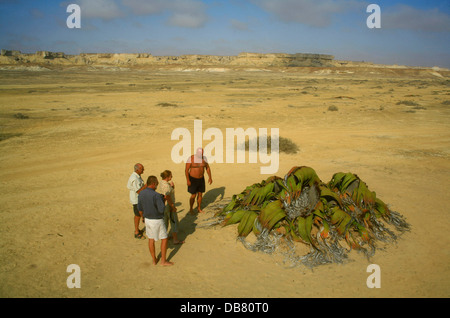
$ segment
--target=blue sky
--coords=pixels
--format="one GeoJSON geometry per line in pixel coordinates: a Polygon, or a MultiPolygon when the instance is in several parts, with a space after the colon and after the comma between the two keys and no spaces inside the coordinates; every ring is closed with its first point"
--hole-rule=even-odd
{"type": "Polygon", "coordinates": [[[116,0],[41,0],[0,0],[0,48],[18,50],[27,53],[43,50],[63,52],[70,54],[111,52],[118,53],[150,53],[154,55],[208,54],[213,55],[236,55],[242,52],[275,53],[316,53],[331,54],[340,60],[369,61],[377,63],[409,65],[450,67],[450,0],[430,1],[412,1],[308,0],[116,0]],[[69,29],[66,24],[67,17],[71,14],[66,12],[67,6],[73,3],[81,6],[81,29],[69,29]],[[371,14],[366,12],[367,6],[372,3],[379,5],[381,9],[381,29],[368,29],[366,19],[371,14]]]}

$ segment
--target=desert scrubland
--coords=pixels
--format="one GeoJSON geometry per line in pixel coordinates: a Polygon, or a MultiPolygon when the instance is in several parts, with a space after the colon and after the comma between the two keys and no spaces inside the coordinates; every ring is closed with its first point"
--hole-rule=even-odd
{"type": "MultiPolygon", "coordinates": [[[[78,66],[54,67],[7,65],[0,70],[0,297],[353,297],[448,297],[450,292],[448,192],[450,188],[450,72],[446,70],[386,67],[162,67],[112,67],[78,66]],[[354,172],[382,199],[406,218],[412,228],[395,243],[377,251],[371,260],[352,250],[349,263],[319,266],[313,270],[305,267],[289,268],[279,256],[248,251],[236,238],[236,226],[209,228],[199,226],[214,215],[213,207],[252,184],[269,177],[260,173],[261,163],[211,163],[213,185],[208,185],[203,202],[205,214],[187,215],[189,209],[183,163],[174,163],[170,154],[177,140],[171,140],[172,131],[182,126],[193,132],[195,120],[201,120],[203,130],[214,126],[225,134],[226,128],[279,128],[280,137],[291,139],[300,148],[296,154],[280,153],[278,176],[283,176],[294,166],[311,166],[325,183],[336,172],[354,172]],[[136,162],[145,165],[144,179],[168,169],[173,173],[183,245],[169,243],[168,256],[174,267],[152,266],[147,240],[134,239],[133,215],[126,184],[136,162]],[[374,263],[381,267],[381,288],[367,288],[367,265],[374,263]],[[81,270],[81,288],[68,289],[66,282],[69,264],[78,264],[81,270]]],[[[204,147],[212,141],[203,140],[204,147]]]]}

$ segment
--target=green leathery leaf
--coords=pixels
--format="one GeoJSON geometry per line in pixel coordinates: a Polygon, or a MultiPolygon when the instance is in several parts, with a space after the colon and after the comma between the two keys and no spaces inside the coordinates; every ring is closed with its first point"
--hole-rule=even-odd
{"type": "Polygon", "coordinates": [[[320,180],[315,171],[311,168],[306,166],[303,166],[295,170],[293,174],[295,175],[298,181],[302,186],[302,187],[306,186],[310,186],[315,183],[320,181],[320,180]]]}
{"type": "Polygon", "coordinates": [[[341,182],[341,192],[342,192],[346,191],[349,186],[354,182],[360,179],[355,175],[351,173],[346,173],[341,182]]]}
{"type": "Polygon", "coordinates": [[[270,231],[279,221],[280,221],[286,217],[284,210],[280,209],[280,211],[279,211],[272,216],[268,222],[266,226],[270,231]]]}
{"type": "Polygon", "coordinates": [[[364,182],[360,181],[358,187],[353,191],[352,198],[357,205],[359,206],[364,203],[365,204],[371,204],[375,203],[375,199],[376,197],[375,193],[369,190],[367,186],[364,182]]]}
{"type": "Polygon", "coordinates": [[[273,216],[277,213],[281,211],[283,211],[282,208],[282,203],[279,199],[275,201],[269,202],[268,204],[261,208],[261,211],[259,215],[260,223],[261,223],[263,227],[267,227],[273,216]]]}
{"type": "Polygon", "coordinates": [[[222,212],[227,212],[232,210],[237,204],[236,199],[237,201],[237,199],[236,195],[233,195],[232,200],[223,210],[222,212]]]}
{"type": "Polygon", "coordinates": [[[287,184],[288,191],[291,193],[295,192],[297,189],[297,185],[296,180],[294,175],[292,175],[288,177],[287,180],[286,184],[287,184]]]}
{"type": "Polygon", "coordinates": [[[313,221],[313,216],[312,214],[307,217],[298,217],[297,220],[297,229],[300,236],[302,240],[308,243],[312,243],[311,232],[313,221]]]}
{"type": "Polygon", "coordinates": [[[323,185],[321,185],[320,187],[319,185],[320,191],[320,197],[325,199],[328,202],[335,200],[340,206],[341,202],[341,201],[338,194],[323,185]]]}
{"type": "Polygon", "coordinates": [[[353,220],[351,216],[347,214],[340,222],[337,227],[337,230],[340,235],[344,235],[353,222],[353,220]]]}
{"type": "Polygon", "coordinates": [[[325,217],[324,210],[324,206],[322,201],[319,201],[316,206],[314,211],[312,213],[317,216],[318,216],[323,219],[325,217]]]}
{"type": "Polygon", "coordinates": [[[252,231],[254,224],[254,222],[257,216],[257,213],[249,210],[242,218],[238,226],[238,235],[241,236],[245,237],[252,231]]]}
{"type": "Polygon", "coordinates": [[[386,204],[381,200],[377,198],[376,197],[375,204],[375,214],[377,218],[381,217],[382,215],[386,215],[388,212],[389,211],[386,204]]]}
{"type": "Polygon", "coordinates": [[[330,209],[331,211],[331,223],[335,225],[340,223],[348,214],[344,211],[339,208],[340,207],[335,206],[330,209]]]}
{"type": "Polygon", "coordinates": [[[224,223],[224,226],[228,225],[235,224],[241,221],[242,217],[244,216],[247,211],[248,210],[239,209],[234,212],[232,212],[233,214],[229,217],[231,218],[226,219],[224,223]]]}
{"type": "Polygon", "coordinates": [[[340,183],[342,179],[345,175],[346,174],[342,172],[338,172],[333,175],[331,180],[329,181],[328,186],[328,187],[335,188],[340,183]]]}
{"type": "Polygon", "coordinates": [[[249,205],[253,200],[256,194],[258,193],[259,189],[256,185],[245,198],[243,201],[244,206],[245,205],[249,205]]]}
{"type": "Polygon", "coordinates": [[[282,190],[286,190],[286,188],[284,184],[282,179],[280,178],[279,178],[274,181],[274,190],[273,190],[275,194],[277,194],[281,192],[282,190]]]}

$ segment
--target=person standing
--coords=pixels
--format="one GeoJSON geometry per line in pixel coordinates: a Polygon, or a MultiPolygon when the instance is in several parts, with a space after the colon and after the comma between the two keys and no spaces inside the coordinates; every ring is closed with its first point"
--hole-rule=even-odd
{"type": "Polygon", "coordinates": [[[164,214],[164,222],[167,230],[169,222],[170,222],[171,229],[173,241],[173,244],[181,244],[185,241],[180,241],[177,236],[179,228],[179,222],[177,213],[177,209],[175,206],[175,186],[172,180],[172,173],[170,170],[166,170],[159,175],[162,177],[160,191],[164,196],[166,203],[164,214]]]}
{"type": "Polygon", "coordinates": [[[206,169],[209,178],[207,183],[212,184],[211,170],[206,158],[203,154],[203,148],[198,148],[195,154],[188,158],[185,168],[186,181],[187,179],[188,192],[191,194],[190,199],[190,209],[189,213],[193,215],[193,205],[197,196],[197,204],[198,212],[200,213],[204,212],[201,209],[202,196],[205,191],[205,184],[204,173],[206,169]]]}
{"type": "Polygon", "coordinates": [[[155,254],[155,241],[161,240],[161,265],[166,266],[174,265],[172,262],[167,261],[166,257],[168,237],[166,228],[164,222],[164,211],[165,205],[163,200],[163,196],[155,191],[158,185],[158,179],[154,176],[149,176],[147,180],[147,187],[143,190],[141,192],[138,197],[138,206],[139,212],[145,219],[146,234],[149,240],[149,249],[153,260],[153,264],[156,265],[158,261],[155,254]]]}
{"type": "MultiPolygon", "coordinates": [[[[146,186],[141,176],[144,171],[144,166],[138,162],[134,167],[134,171],[129,178],[127,183],[127,187],[129,190],[129,198],[132,205],[134,214],[134,218],[135,238],[140,239],[145,239],[142,234],[143,230],[139,230],[139,222],[141,218],[138,208],[138,196],[141,191],[146,188],[146,186]]],[[[144,221],[143,217],[141,221],[144,221]]]]}

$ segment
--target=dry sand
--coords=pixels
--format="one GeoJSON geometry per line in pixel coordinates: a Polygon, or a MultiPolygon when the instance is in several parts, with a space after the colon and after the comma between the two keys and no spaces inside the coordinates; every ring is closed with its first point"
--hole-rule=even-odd
{"type": "Polygon", "coordinates": [[[76,69],[41,71],[0,71],[0,192],[0,297],[227,297],[450,297],[449,219],[447,209],[450,174],[450,90],[448,74],[429,71],[378,69],[360,69],[337,73],[331,69],[309,68],[246,70],[211,69],[210,72],[155,69],[126,70],[122,71],[76,69]],[[203,128],[216,127],[225,133],[225,128],[280,128],[280,136],[292,139],[301,149],[296,155],[280,154],[279,177],[295,165],[312,166],[326,183],[336,171],[356,173],[380,198],[405,217],[412,227],[397,243],[377,252],[370,261],[355,251],[350,252],[351,263],[320,266],[312,270],[305,267],[288,268],[279,257],[248,251],[236,238],[236,226],[209,229],[199,226],[213,215],[213,204],[242,191],[245,187],[268,177],[260,174],[260,164],[212,164],[213,184],[207,187],[204,215],[189,216],[183,164],[175,164],[171,159],[171,150],[177,141],[171,141],[171,132],[178,127],[184,127],[193,132],[194,119],[202,119],[203,128]],[[133,235],[133,216],[126,183],[136,161],[145,165],[144,179],[168,169],[173,171],[183,245],[169,243],[168,258],[176,264],[172,267],[152,266],[147,240],[136,240],[133,235]],[[371,289],[366,286],[367,266],[373,262],[381,267],[381,289],[371,289]],[[81,271],[81,288],[69,289],[66,284],[69,264],[79,264],[81,271]]]}

